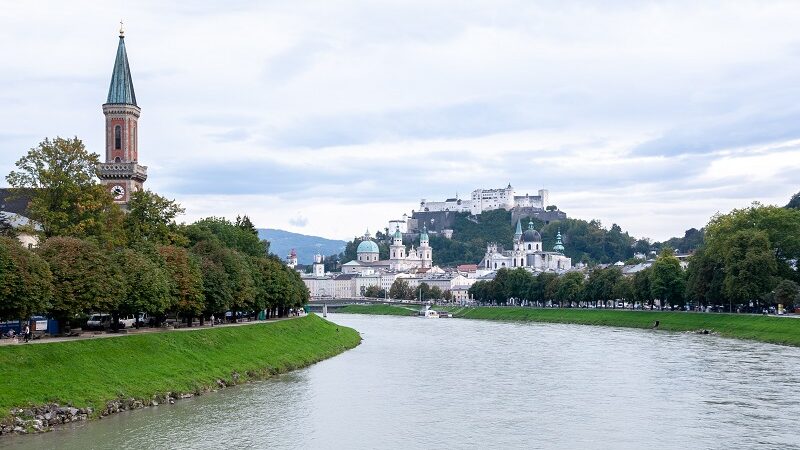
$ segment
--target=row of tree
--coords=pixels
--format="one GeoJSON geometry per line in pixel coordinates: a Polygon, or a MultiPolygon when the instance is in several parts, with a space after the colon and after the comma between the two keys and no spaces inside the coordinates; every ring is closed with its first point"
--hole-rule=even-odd
{"type": "Polygon", "coordinates": [[[561,276],[554,273],[546,272],[535,275],[522,268],[512,269],[500,269],[493,280],[476,282],[469,290],[471,297],[481,303],[504,305],[509,304],[518,304],[544,306],[550,304],[557,304],[563,307],[575,307],[590,304],[594,305],[611,303],[615,308],[618,301],[652,306],[657,299],[659,305],[683,306],[684,281],[680,262],[666,249],[652,266],[636,273],[633,277],[625,277],[619,268],[614,266],[604,267],[597,266],[586,275],[582,272],[570,272],[561,276]]]}
{"type": "MultiPolygon", "coordinates": [[[[669,248],[665,248],[652,265],[628,277],[624,276],[619,268],[596,266],[587,272],[571,272],[561,276],[550,273],[543,273],[536,276],[522,269],[501,269],[494,280],[478,282],[469,291],[478,302],[497,304],[518,303],[543,305],[551,302],[566,306],[613,301],[653,305],[657,299],[659,305],[682,307],[686,305],[727,307],[730,311],[759,311],[768,306],[781,304],[787,308],[800,304],[800,273],[797,268],[800,255],[800,208],[765,206],[755,203],[750,207],[715,216],[707,225],[702,243],[691,257],[685,270],[669,248]]],[[[691,233],[690,239],[697,239],[696,233],[691,233]]]]}
{"type": "MultiPolygon", "coordinates": [[[[289,309],[303,305],[308,299],[308,291],[297,273],[268,253],[268,242],[259,239],[255,227],[246,215],[234,221],[212,217],[187,225],[175,223],[175,217],[184,212],[181,206],[150,191],[140,191],[132,193],[127,214],[114,204],[109,192],[98,184],[93,174],[99,156],[86,152],[80,140],[55,138],[42,143],[17,162],[17,169],[6,177],[18,194],[30,198],[28,214],[42,229],[22,230],[41,235],[41,245],[35,249],[24,249],[14,237],[0,238],[0,319],[22,319],[35,314],[47,314],[65,323],[78,316],[92,312],[111,312],[116,321],[120,315],[148,312],[151,316],[181,315],[190,325],[193,317],[222,316],[228,311],[252,314],[262,310],[267,315],[285,315],[289,309]]],[[[3,228],[5,234],[12,235],[16,230],[3,228]]]]}

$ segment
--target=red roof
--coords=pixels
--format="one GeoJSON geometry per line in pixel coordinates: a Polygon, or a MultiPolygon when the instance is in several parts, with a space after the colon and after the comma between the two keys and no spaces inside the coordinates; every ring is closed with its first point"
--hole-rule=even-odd
{"type": "Polygon", "coordinates": [[[476,272],[478,267],[477,264],[465,264],[457,266],[457,270],[460,272],[476,272]]]}

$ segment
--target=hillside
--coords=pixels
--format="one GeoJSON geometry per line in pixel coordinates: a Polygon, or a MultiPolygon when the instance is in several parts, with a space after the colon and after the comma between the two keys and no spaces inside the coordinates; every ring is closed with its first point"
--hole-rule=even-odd
{"type": "Polygon", "coordinates": [[[270,241],[270,252],[284,260],[293,247],[296,250],[299,264],[312,264],[314,255],[317,253],[324,255],[339,254],[343,251],[347,243],[344,241],[327,239],[322,237],[306,235],[275,229],[258,229],[259,237],[270,241]]]}

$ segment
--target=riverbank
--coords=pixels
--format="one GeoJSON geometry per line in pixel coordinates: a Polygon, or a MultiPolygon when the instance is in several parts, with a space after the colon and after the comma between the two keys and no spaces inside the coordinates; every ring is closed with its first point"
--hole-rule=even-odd
{"type": "MultiPolygon", "coordinates": [[[[717,335],[733,338],[800,347],[800,319],[738,314],[655,311],[639,311],[604,309],[546,308],[499,307],[455,307],[433,306],[438,310],[449,311],[457,318],[491,320],[540,322],[651,329],[655,322],[659,322],[658,330],[681,332],[700,332],[704,330],[717,335]]],[[[384,315],[387,307],[397,309],[397,315],[406,315],[403,308],[389,305],[375,305],[373,306],[360,306],[360,313],[370,313],[369,308],[374,308],[384,315]]],[[[341,312],[352,312],[346,307],[341,312]]]]}
{"type": "Polygon", "coordinates": [[[304,367],[341,353],[358,345],[361,338],[357,331],[328,322],[314,315],[301,318],[247,326],[212,328],[183,333],[152,333],[114,338],[32,345],[7,346],[0,348],[0,411],[8,432],[10,426],[36,432],[36,427],[47,428],[51,419],[71,421],[97,417],[126,409],[132,409],[262,378],[304,367]],[[53,410],[65,410],[63,415],[53,414],[53,410]],[[39,413],[50,412],[50,419],[39,413]]]}

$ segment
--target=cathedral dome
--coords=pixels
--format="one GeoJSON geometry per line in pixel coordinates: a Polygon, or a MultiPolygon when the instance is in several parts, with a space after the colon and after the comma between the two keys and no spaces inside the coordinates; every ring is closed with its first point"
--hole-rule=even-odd
{"type": "Polygon", "coordinates": [[[541,242],[542,240],[540,233],[538,231],[531,229],[527,229],[523,234],[522,238],[523,242],[541,242]]]}
{"type": "Polygon", "coordinates": [[[379,253],[379,247],[374,241],[370,240],[364,240],[358,245],[357,249],[357,253],[379,253]]]}

